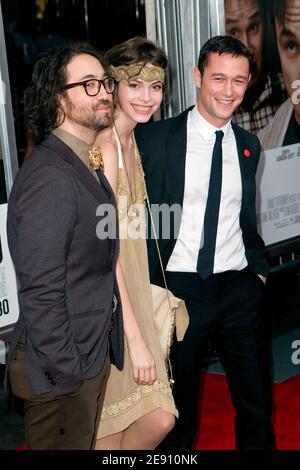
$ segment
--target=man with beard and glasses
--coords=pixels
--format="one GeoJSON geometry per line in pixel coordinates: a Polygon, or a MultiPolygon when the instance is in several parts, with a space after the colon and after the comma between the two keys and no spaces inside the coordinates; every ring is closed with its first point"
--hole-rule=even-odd
{"type": "Polygon", "coordinates": [[[112,99],[115,83],[109,76],[100,54],[87,44],[70,41],[54,51],[46,53],[35,65],[32,83],[25,96],[25,107],[27,120],[37,144],[31,156],[25,161],[16,177],[9,199],[7,228],[9,246],[18,279],[20,315],[14,330],[7,362],[12,391],[15,395],[24,399],[25,409],[26,443],[29,449],[92,449],[99,422],[111,359],[120,370],[123,363],[123,333],[122,318],[115,272],[118,245],[116,221],[110,216],[106,238],[96,236],[97,210],[102,205],[116,208],[114,195],[101,169],[101,149],[92,145],[98,132],[111,125],[113,105],[112,99]]]}

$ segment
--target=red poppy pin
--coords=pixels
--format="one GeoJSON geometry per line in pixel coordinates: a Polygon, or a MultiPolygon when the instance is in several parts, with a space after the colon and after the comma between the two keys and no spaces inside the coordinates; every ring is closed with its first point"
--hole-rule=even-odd
{"type": "Polygon", "coordinates": [[[250,157],[251,155],[251,153],[249,149],[244,149],[244,156],[246,157],[250,157]]]}

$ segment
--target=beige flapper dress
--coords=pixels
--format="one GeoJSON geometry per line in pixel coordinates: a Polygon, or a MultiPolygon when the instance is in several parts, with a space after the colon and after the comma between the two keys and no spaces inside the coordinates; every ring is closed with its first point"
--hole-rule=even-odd
{"type": "Polygon", "coordinates": [[[99,438],[123,431],[142,416],[158,408],[165,410],[177,416],[177,412],[170,387],[164,360],[153,321],[152,297],[149,276],[146,241],[145,204],[145,188],[144,177],[136,145],[135,158],[134,184],[130,189],[123,161],[121,144],[115,128],[114,135],[118,145],[119,167],[117,197],[120,232],[120,252],[119,257],[127,287],[134,311],[144,338],[155,360],[157,375],[157,379],[153,385],[139,385],[134,381],[131,363],[126,342],[125,349],[124,367],[122,371],[117,370],[115,366],[112,366],[107,386],[102,414],[97,436],[99,438]]]}

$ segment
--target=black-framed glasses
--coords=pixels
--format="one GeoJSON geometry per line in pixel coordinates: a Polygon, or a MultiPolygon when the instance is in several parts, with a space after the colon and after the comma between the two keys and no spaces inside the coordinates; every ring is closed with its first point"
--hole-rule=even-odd
{"type": "Polygon", "coordinates": [[[90,96],[95,96],[99,94],[102,84],[107,94],[111,94],[113,93],[115,89],[116,83],[114,79],[110,77],[107,77],[101,80],[99,79],[89,79],[84,81],[68,84],[63,87],[63,89],[69,89],[78,86],[83,86],[87,95],[90,96]]]}

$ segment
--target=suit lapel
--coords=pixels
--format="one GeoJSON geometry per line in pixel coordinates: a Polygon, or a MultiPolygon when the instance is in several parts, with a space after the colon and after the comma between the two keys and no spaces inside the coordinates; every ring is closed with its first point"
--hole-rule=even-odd
{"type": "Polygon", "coordinates": [[[245,194],[247,194],[247,188],[249,179],[248,176],[249,175],[248,170],[248,165],[251,163],[249,159],[244,156],[244,150],[248,147],[242,134],[239,130],[238,126],[231,124],[235,135],[237,146],[238,155],[240,167],[241,176],[242,184],[242,208],[245,204],[247,202],[245,198],[245,194]]]}
{"type": "Polygon", "coordinates": [[[102,172],[98,172],[98,176],[99,184],[96,178],[92,174],[81,160],[70,148],[54,135],[50,134],[50,135],[43,145],[47,147],[56,152],[59,156],[73,167],[74,171],[79,179],[90,193],[101,203],[103,203],[103,192],[104,190],[107,196],[114,201],[114,198],[112,190],[106,178],[102,172]]]}
{"type": "Polygon", "coordinates": [[[107,179],[102,171],[96,171],[97,175],[98,178],[100,183],[110,196],[113,192],[111,187],[107,179]]]}
{"type": "Polygon", "coordinates": [[[103,203],[103,190],[110,199],[112,199],[113,193],[111,188],[106,178],[102,172],[97,172],[98,180],[95,178],[83,162],[75,154],[74,163],[74,169],[78,177],[84,185],[86,189],[90,191],[99,202],[103,203]]]}
{"type": "Polygon", "coordinates": [[[243,155],[245,144],[243,137],[239,131],[238,127],[233,124],[232,123],[232,127],[235,135],[237,146],[239,161],[241,170],[242,172],[243,166],[243,159],[244,153],[243,155]]]}
{"type": "MultiPolygon", "coordinates": [[[[93,176],[86,166],[74,152],[70,148],[54,135],[50,134],[47,140],[42,145],[49,148],[62,158],[66,162],[71,165],[78,178],[89,192],[93,195],[98,202],[102,204],[108,201],[116,208],[116,202],[114,194],[103,172],[97,172],[98,180],[93,176]]],[[[114,266],[116,265],[119,246],[118,237],[119,239],[119,233],[118,222],[116,225],[116,238],[111,238],[111,248],[114,259],[114,266]]],[[[108,210],[108,216],[111,221],[112,227],[114,227],[116,222],[115,216],[112,220],[111,215],[108,210]]]]}
{"type": "Polygon", "coordinates": [[[170,199],[168,201],[170,204],[177,203],[182,206],[184,193],[185,179],[186,150],[187,144],[187,121],[188,113],[192,107],[182,113],[175,119],[171,128],[170,128],[166,143],[167,161],[166,159],[167,169],[166,173],[168,184],[168,189],[167,193],[170,199]]]}

